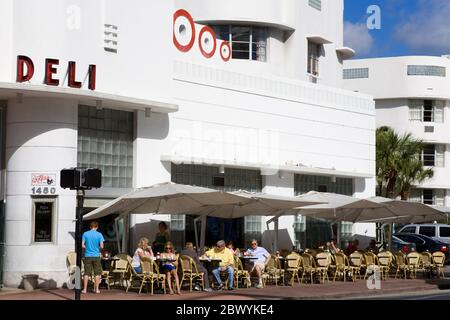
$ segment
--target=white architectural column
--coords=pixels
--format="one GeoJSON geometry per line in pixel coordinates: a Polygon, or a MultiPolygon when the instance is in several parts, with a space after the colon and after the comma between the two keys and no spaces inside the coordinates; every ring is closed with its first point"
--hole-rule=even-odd
{"type": "MultiPolygon", "coordinates": [[[[269,194],[284,196],[294,196],[294,173],[279,172],[278,174],[268,176],[264,176],[264,181],[263,192],[269,194]]],[[[278,226],[277,249],[291,249],[294,243],[295,237],[293,226],[295,220],[295,216],[281,216],[278,221],[278,226]]],[[[263,236],[263,244],[267,249],[271,249],[276,236],[273,232],[269,232],[269,236],[263,236]]],[[[263,225],[265,226],[265,221],[263,221],[263,225]]],[[[271,216],[266,219],[269,220],[271,216]]]]}
{"type": "Polygon", "coordinates": [[[59,173],[61,169],[77,166],[77,103],[67,100],[36,98],[29,98],[25,96],[21,101],[13,100],[8,101],[7,120],[6,165],[6,253],[4,266],[6,286],[15,286],[20,283],[22,274],[29,273],[38,274],[42,285],[46,286],[61,285],[67,280],[67,271],[65,257],[68,252],[74,250],[75,209],[76,205],[75,192],[63,190],[59,187],[59,173]],[[33,231],[32,192],[31,177],[33,173],[50,174],[56,175],[56,222],[54,226],[54,232],[53,243],[33,243],[33,231]]]}

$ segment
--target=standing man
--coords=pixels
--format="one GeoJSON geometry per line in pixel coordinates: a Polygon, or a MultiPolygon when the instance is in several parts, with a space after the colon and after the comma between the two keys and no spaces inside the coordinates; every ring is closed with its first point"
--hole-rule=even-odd
{"type": "Polygon", "coordinates": [[[227,248],[226,249],[225,241],[221,240],[217,242],[216,247],[210,250],[205,253],[207,257],[221,260],[218,267],[213,268],[212,271],[214,277],[219,286],[218,285],[218,290],[223,290],[223,284],[220,276],[220,272],[226,272],[228,276],[228,290],[234,290],[233,284],[234,276],[234,270],[233,266],[234,262],[234,256],[232,252],[227,248]]]}
{"type": "Polygon", "coordinates": [[[253,239],[251,242],[251,248],[244,252],[244,256],[251,256],[256,259],[252,262],[251,269],[250,273],[256,272],[258,279],[258,283],[256,287],[260,289],[263,288],[262,273],[270,260],[271,256],[269,252],[264,248],[258,246],[257,240],[253,239]]]}
{"type": "MultiPolygon", "coordinates": [[[[194,249],[193,244],[192,242],[187,242],[184,249],[180,252],[180,256],[186,256],[191,257],[194,261],[196,265],[199,272],[203,273],[204,287],[204,291],[208,292],[212,291],[210,287],[209,278],[208,273],[206,269],[200,261],[197,253],[194,249]]],[[[200,287],[197,283],[195,286],[195,290],[199,291],[200,287]]]]}
{"type": "Polygon", "coordinates": [[[102,272],[101,257],[101,252],[100,250],[104,248],[104,238],[102,234],[97,231],[98,227],[98,222],[94,221],[90,223],[90,231],[83,233],[82,240],[82,248],[85,250],[83,259],[85,272],[84,279],[84,289],[81,293],[87,293],[87,289],[89,276],[93,274],[95,277],[94,288],[95,293],[100,293],[99,286],[102,272]]]}

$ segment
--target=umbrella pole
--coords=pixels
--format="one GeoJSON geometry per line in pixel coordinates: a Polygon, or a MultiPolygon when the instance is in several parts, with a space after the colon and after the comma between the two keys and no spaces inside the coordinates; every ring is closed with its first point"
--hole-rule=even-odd
{"type": "Polygon", "coordinates": [[[391,223],[389,223],[389,235],[388,242],[389,250],[392,251],[392,240],[393,228],[393,224],[391,223]]]}
{"type": "Polygon", "coordinates": [[[201,218],[201,230],[200,247],[202,251],[205,245],[206,231],[207,217],[206,215],[202,215],[201,218]]]}
{"type": "Polygon", "coordinates": [[[279,227],[279,218],[276,218],[276,220],[274,222],[275,235],[274,244],[274,251],[276,252],[278,250],[278,246],[279,234],[278,235],[279,227]]]}

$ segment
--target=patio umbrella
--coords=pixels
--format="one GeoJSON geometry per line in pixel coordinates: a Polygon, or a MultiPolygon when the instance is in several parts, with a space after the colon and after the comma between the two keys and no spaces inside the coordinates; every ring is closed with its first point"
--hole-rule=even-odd
{"type": "Polygon", "coordinates": [[[167,214],[181,214],[191,210],[199,210],[205,207],[221,204],[244,204],[255,200],[217,190],[193,186],[176,184],[170,182],[159,184],[149,187],[139,189],[118,198],[98,208],[84,216],[83,220],[91,220],[100,218],[115,213],[124,214],[146,214],[150,213],[167,214]]]}
{"type": "Polygon", "coordinates": [[[395,217],[400,215],[391,209],[388,205],[365,199],[358,199],[353,197],[331,193],[322,193],[313,191],[302,196],[303,200],[311,199],[312,200],[321,200],[328,203],[309,206],[301,208],[296,208],[299,214],[310,217],[329,220],[333,222],[337,222],[344,221],[356,223],[357,222],[365,222],[370,219],[387,218],[395,217]]]}
{"type": "MultiPolygon", "coordinates": [[[[446,207],[426,205],[421,203],[416,203],[398,200],[394,201],[401,202],[405,202],[409,205],[415,205],[412,211],[407,212],[403,212],[405,215],[388,218],[384,218],[369,220],[365,222],[384,223],[408,224],[425,223],[430,223],[436,221],[442,221],[444,220],[448,222],[448,212],[450,212],[450,208],[446,207]],[[418,210],[422,207],[424,211],[414,212],[414,210],[418,210]]],[[[397,210],[395,206],[393,210],[397,210]]],[[[399,211],[400,213],[403,211],[399,211]]]]}
{"type": "MultiPolygon", "coordinates": [[[[200,210],[195,209],[183,213],[202,216],[202,226],[200,243],[200,247],[203,247],[205,239],[206,217],[214,217],[226,219],[234,219],[249,216],[271,216],[275,215],[280,211],[287,210],[291,210],[296,207],[308,206],[309,205],[323,203],[323,202],[311,200],[304,201],[303,199],[296,197],[291,197],[265,194],[261,193],[252,193],[243,191],[229,193],[249,200],[238,203],[211,205],[205,206],[200,210]]],[[[277,246],[278,238],[277,240],[278,232],[276,229],[274,244],[274,248],[277,246]]],[[[279,224],[275,223],[277,229],[279,224]]]]}
{"type": "Polygon", "coordinates": [[[291,197],[265,194],[261,193],[252,193],[245,191],[238,191],[229,193],[247,200],[235,203],[221,203],[203,206],[200,211],[198,208],[185,211],[186,214],[190,214],[228,219],[232,219],[241,218],[247,216],[270,216],[274,215],[280,211],[287,210],[291,210],[297,207],[301,207],[324,203],[323,201],[306,200],[306,201],[298,197],[291,197]]]}
{"type": "Polygon", "coordinates": [[[365,222],[392,223],[398,223],[402,224],[415,223],[424,223],[447,219],[447,213],[450,208],[436,206],[432,206],[417,202],[398,200],[380,197],[373,197],[368,199],[368,200],[388,205],[396,214],[396,216],[384,218],[380,217],[376,219],[371,219],[365,222]]]}

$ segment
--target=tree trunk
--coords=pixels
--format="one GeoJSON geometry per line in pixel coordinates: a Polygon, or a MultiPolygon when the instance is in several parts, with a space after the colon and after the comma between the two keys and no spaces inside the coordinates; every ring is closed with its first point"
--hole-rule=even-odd
{"type": "Polygon", "coordinates": [[[397,179],[396,175],[393,175],[388,181],[388,182],[386,190],[386,197],[389,198],[394,199],[395,197],[394,191],[395,193],[396,179],[397,179]]]}
{"type": "Polygon", "coordinates": [[[401,194],[401,200],[404,200],[405,201],[409,199],[410,195],[410,191],[409,190],[407,191],[402,191],[401,194]]]}

